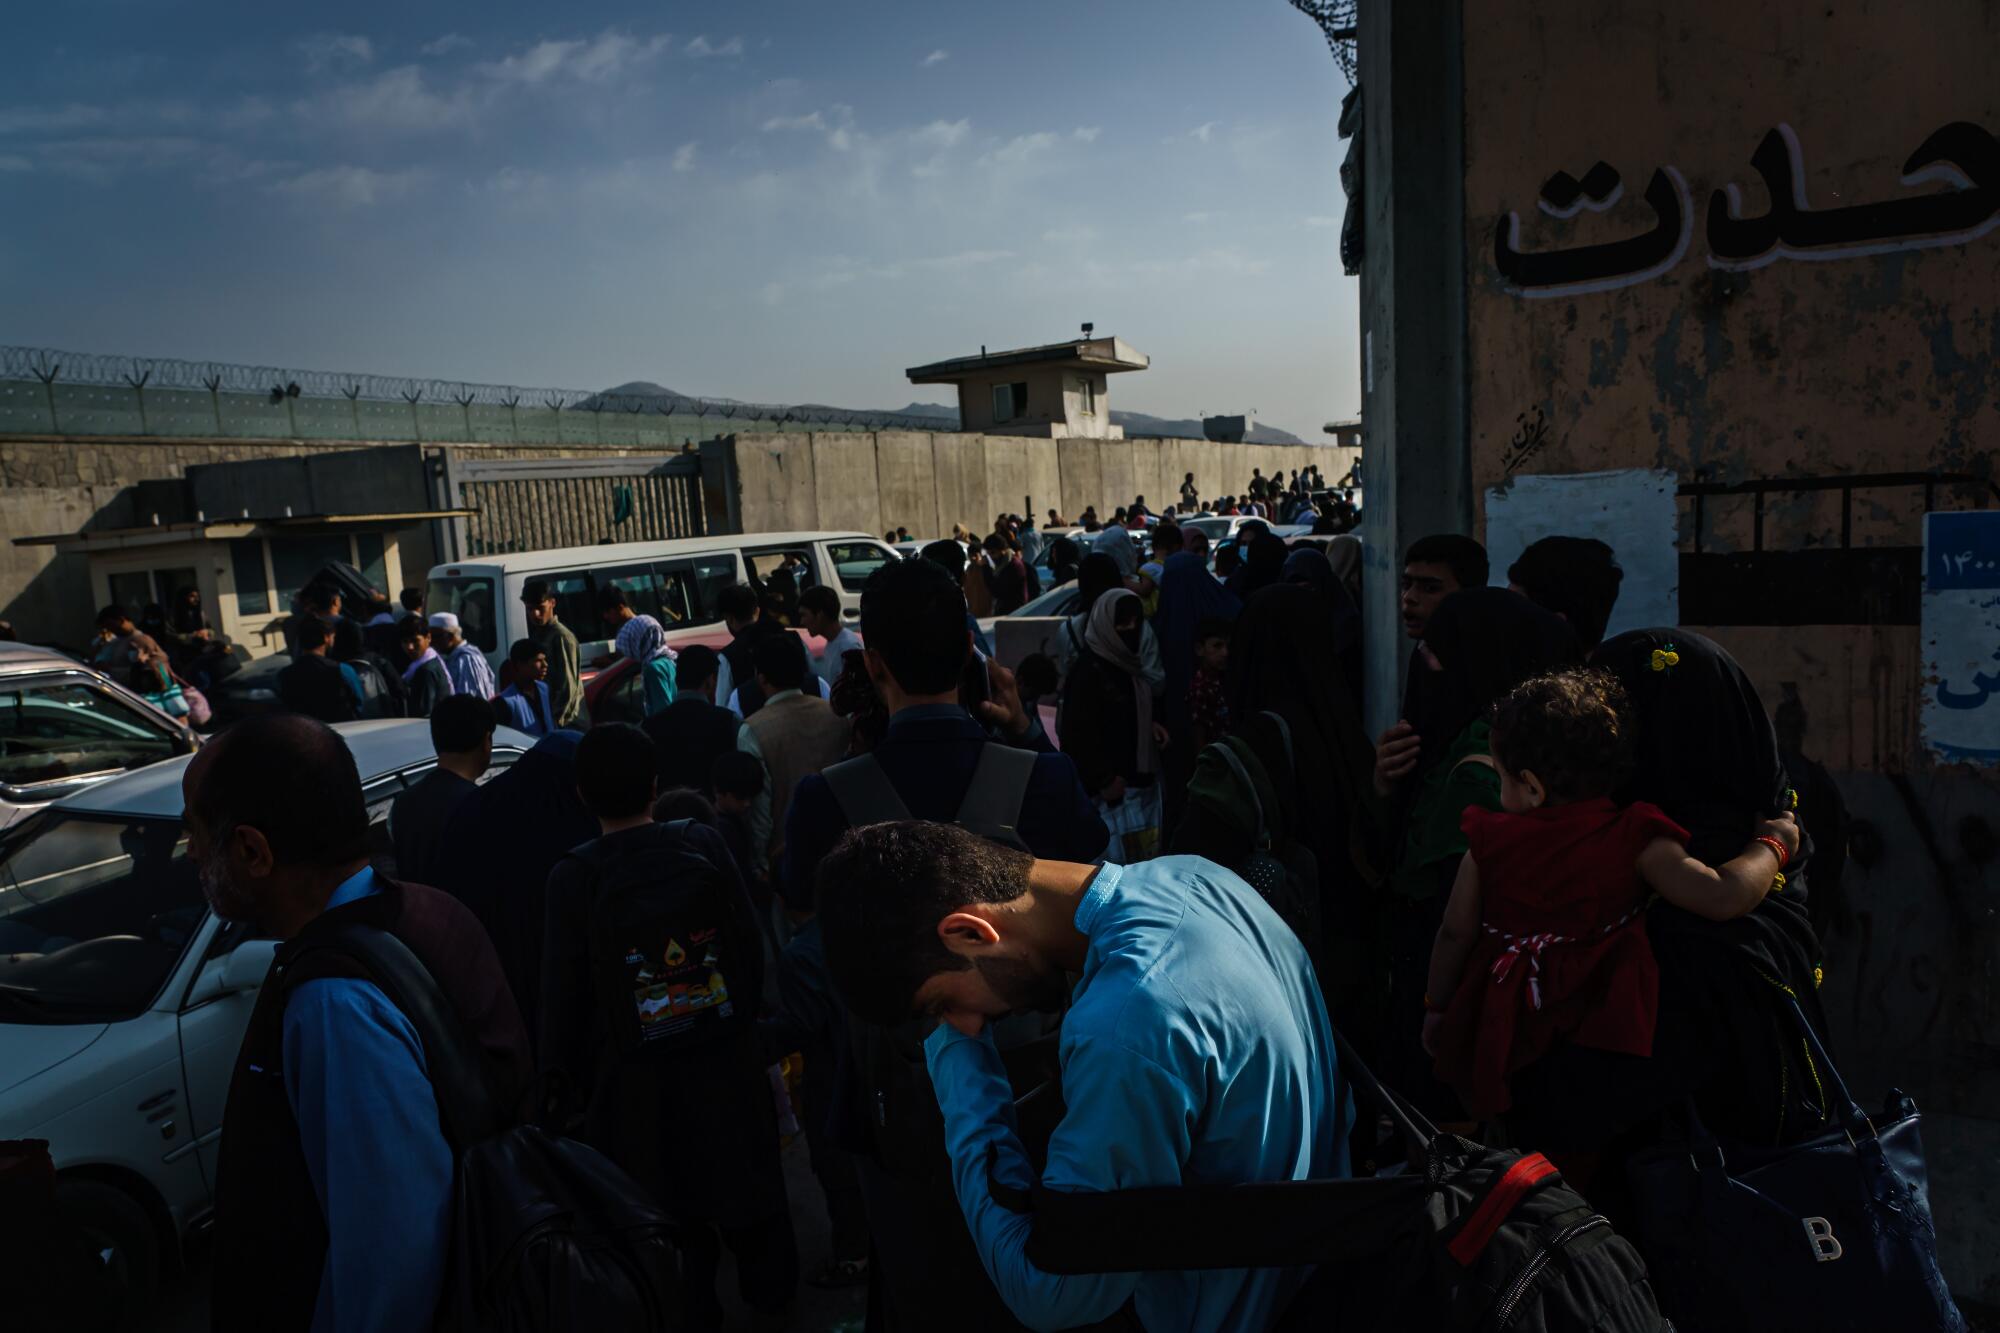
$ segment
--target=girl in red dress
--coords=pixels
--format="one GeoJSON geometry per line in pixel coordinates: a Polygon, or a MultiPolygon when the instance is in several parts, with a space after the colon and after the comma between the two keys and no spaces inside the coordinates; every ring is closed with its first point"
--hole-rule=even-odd
{"type": "MultiPolygon", "coordinates": [[[[1461,824],[1469,841],[1433,948],[1423,1037],[1440,1077],[1457,1089],[1472,1115],[1488,1119],[1511,1106],[1508,1078],[1562,1042],[1641,1057],[1650,1056],[1658,1002],[1658,971],[1641,916],[1651,893],[1711,920],[1729,920],[1751,911],[1777,883],[1798,846],[1798,828],[1790,813],[1760,823],[1744,852],[1717,870],[1687,854],[1687,833],[1650,802],[1619,808],[1611,798],[1630,766],[1632,724],[1623,690],[1609,674],[1573,669],[1531,679],[1494,706],[1490,760],[1501,776],[1503,812],[1468,808],[1461,824]]],[[[1666,652],[1657,669],[1673,669],[1666,652]]]]}

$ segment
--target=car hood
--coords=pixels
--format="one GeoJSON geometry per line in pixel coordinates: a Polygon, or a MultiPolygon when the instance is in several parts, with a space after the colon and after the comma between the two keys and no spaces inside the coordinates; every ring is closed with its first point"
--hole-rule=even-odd
{"type": "Polygon", "coordinates": [[[108,1030],[106,1023],[51,1024],[0,1023],[0,1094],[24,1083],[85,1051],[108,1030]]]}

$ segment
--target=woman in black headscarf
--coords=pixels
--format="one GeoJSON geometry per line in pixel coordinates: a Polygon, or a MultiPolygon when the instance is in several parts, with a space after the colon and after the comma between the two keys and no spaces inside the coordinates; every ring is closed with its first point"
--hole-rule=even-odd
{"type": "Polygon", "coordinates": [[[598,836],[600,830],[576,790],[575,752],[582,733],[560,730],[540,740],[513,765],[460,802],[449,819],[439,854],[444,867],[438,884],[465,903],[486,927],[530,1035],[539,1032],[544,907],[549,873],[569,850],[598,836]]]}
{"type": "Polygon", "coordinates": [[[1489,709],[1510,689],[1531,677],[1575,663],[1581,655],[1567,622],[1507,589],[1480,587],[1449,594],[1431,616],[1412,671],[1413,688],[1421,692],[1422,750],[1403,824],[1402,848],[1393,874],[1384,930],[1392,978],[1385,1059],[1391,1081],[1437,1114],[1453,1115],[1454,1099],[1431,1072],[1431,1062],[1420,1043],[1428,965],[1445,903],[1468,845],[1460,823],[1467,807],[1500,810],[1500,778],[1490,757],[1489,709]]]}
{"type": "Polygon", "coordinates": [[[1360,647],[1360,611],[1348,588],[1337,576],[1327,552],[1312,546],[1302,545],[1291,549],[1282,567],[1283,582],[1308,587],[1322,599],[1333,621],[1336,649],[1343,678],[1353,692],[1356,709],[1360,706],[1359,690],[1364,667],[1360,647]]]}
{"type": "Polygon", "coordinates": [[[1243,564],[1229,577],[1229,591],[1246,601],[1256,592],[1282,580],[1284,564],[1289,550],[1283,541],[1260,526],[1260,532],[1248,542],[1243,564]]]}
{"type": "Polygon", "coordinates": [[[1059,536],[1049,542],[1050,587],[1054,587],[1072,581],[1078,577],[1083,555],[1076,542],[1067,536],[1059,536]]]}
{"type": "MultiPolygon", "coordinates": [[[[1281,826],[1313,854],[1319,892],[1301,936],[1315,961],[1333,1020],[1351,1040],[1366,1044],[1368,997],[1377,991],[1373,928],[1381,864],[1371,786],[1373,753],[1340,673],[1332,618],[1318,596],[1307,588],[1280,584],[1253,595],[1234,625],[1225,686],[1231,736],[1248,743],[1270,781],[1254,798],[1268,810],[1267,823],[1281,826]]],[[[1196,762],[1185,811],[1172,831],[1172,852],[1201,855],[1224,865],[1243,865],[1254,848],[1258,830],[1242,816],[1253,804],[1233,766],[1213,746],[1196,762]]]]}

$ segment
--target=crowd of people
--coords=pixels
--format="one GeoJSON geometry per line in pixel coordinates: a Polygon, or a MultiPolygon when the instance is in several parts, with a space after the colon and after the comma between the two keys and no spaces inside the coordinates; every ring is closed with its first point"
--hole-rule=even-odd
{"type": "MultiPolygon", "coordinates": [[[[719,1326],[721,1252],[733,1255],[738,1297],[764,1326],[781,1327],[800,1282],[867,1287],[870,1328],[1069,1328],[1135,1317],[1146,1328],[1267,1328],[1308,1277],[1296,1267],[1061,1276],[1038,1268],[1008,1194],[1341,1178],[1382,1164],[1381,1124],[1358,1109],[1333,1034],[1437,1123],[1544,1153],[1616,1223],[1632,1209],[1624,1168],[1691,1102],[1711,1128],[1754,1146],[1795,1142],[1829,1113],[1811,1057],[1783,1017],[1794,999],[1818,1028],[1819,941],[1807,905],[1816,829],[1838,827],[1837,797],[1801,804],[1754,686],[1721,646],[1682,628],[1605,635],[1622,576],[1604,543],[1556,536],[1531,545],[1492,587],[1486,550],[1461,533],[1423,537],[1403,551],[1400,614],[1412,650],[1395,726],[1371,739],[1363,729],[1360,550],[1316,476],[1257,477],[1222,513],[1315,514],[1316,536],[1290,545],[1254,517],[1223,543],[1136,502],[1075,538],[1002,514],[988,537],[939,540],[868,577],[857,638],[829,589],[738,586],[720,599],[731,642],[671,650],[658,622],[605,594],[606,636],[645,676],[644,720],[572,730],[581,694],[576,640],[540,582],[524,591],[534,637],[510,647],[497,679],[450,615],[408,607],[387,657],[437,747],[438,768],[393,805],[394,866],[370,865],[355,765],[331,731],[353,690],[323,598],[310,598],[286,695],[301,715],[240,723],[201,751],[185,777],[192,852],[217,910],[298,943],[353,919],[396,933],[431,969],[524,1115],[597,1146],[676,1217],[692,1327],[719,1326]],[[1042,653],[1003,668],[976,621],[1033,597],[1038,563],[1075,579],[1079,598],[1042,653]],[[832,1234],[829,1253],[801,1257],[779,1162],[782,1125],[803,1133],[832,1234]],[[498,723],[539,738],[520,761],[487,777],[498,723]]],[[[248,1328],[426,1327],[441,1281],[451,1158],[408,1024],[362,980],[267,989],[249,1042],[284,1056],[281,1089],[239,1069],[224,1136],[216,1279],[248,1328]],[[319,1215],[305,1293],[251,1271],[277,1208],[319,1215]]],[[[160,650],[142,629],[111,627],[134,660],[160,650]]],[[[1202,511],[1190,475],[1178,509],[1202,511]]]]}

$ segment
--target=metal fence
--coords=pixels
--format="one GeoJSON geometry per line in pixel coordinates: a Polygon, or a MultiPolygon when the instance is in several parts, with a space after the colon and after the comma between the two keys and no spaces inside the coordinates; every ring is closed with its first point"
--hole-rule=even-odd
{"type": "Polygon", "coordinates": [[[184,438],[351,440],[615,447],[668,447],[739,431],[956,430],[956,421],[937,417],[858,411],[811,405],[773,405],[679,395],[632,395],[67,352],[43,348],[0,346],[0,435],[117,436],[184,438]]]}
{"type": "Polygon", "coordinates": [[[657,461],[634,456],[585,460],[497,460],[446,454],[443,504],[475,512],[456,522],[453,559],[615,542],[655,541],[704,535],[707,531],[699,461],[693,455],[657,461]]]}

